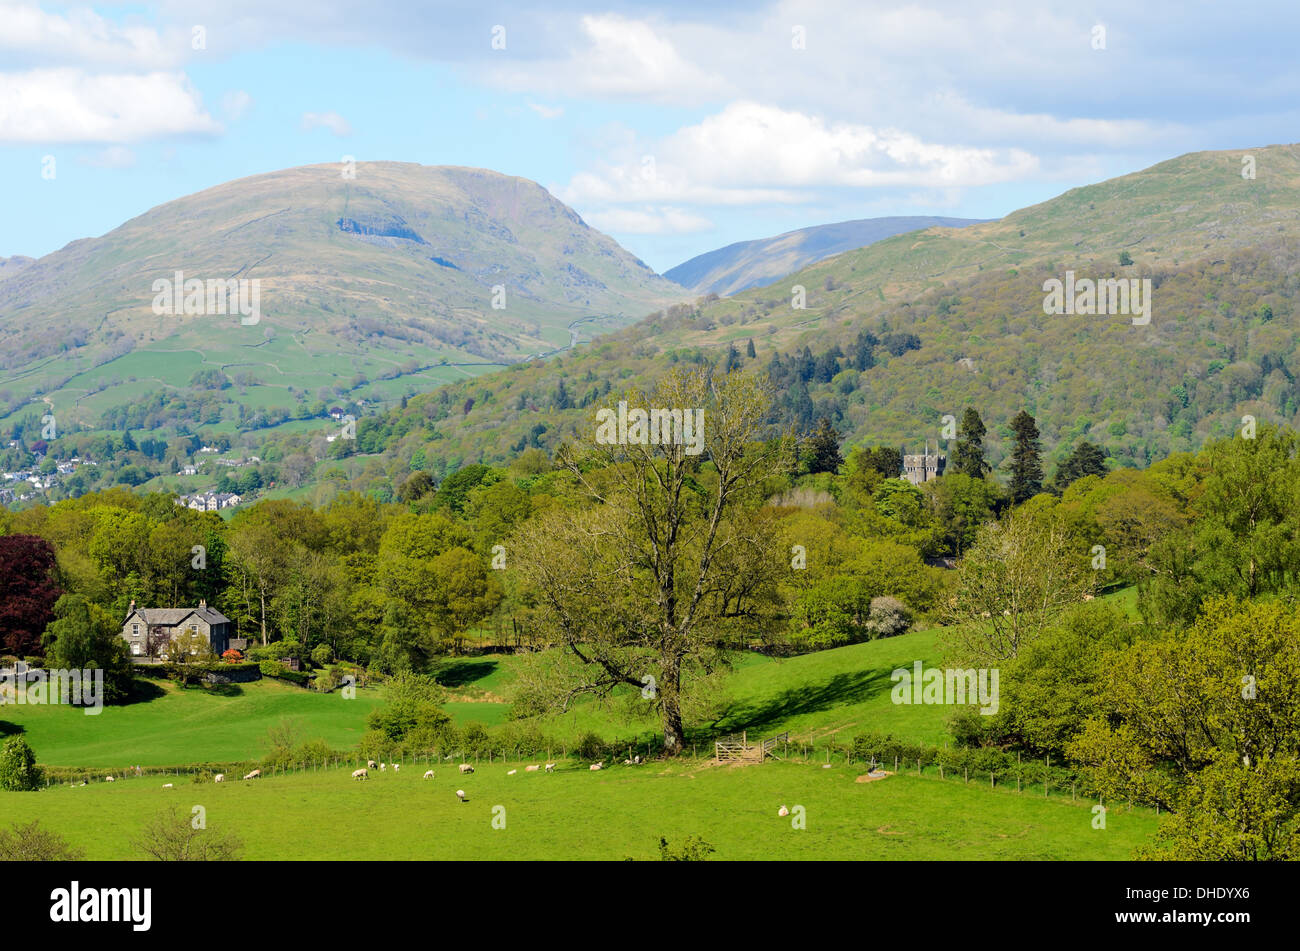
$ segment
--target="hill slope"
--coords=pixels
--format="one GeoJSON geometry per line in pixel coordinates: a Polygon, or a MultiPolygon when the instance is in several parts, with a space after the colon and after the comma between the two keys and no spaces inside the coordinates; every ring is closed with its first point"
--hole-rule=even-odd
{"type": "Polygon", "coordinates": [[[594,408],[610,391],[655,379],[670,362],[722,363],[729,346],[754,342],[758,357],[741,363],[767,370],[773,355],[812,351],[810,359],[841,348],[824,372],[806,366],[777,387],[779,418],[805,425],[827,414],[850,443],[914,444],[936,437],[942,416],[976,405],[990,427],[991,461],[998,462],[1005,447],[1006,423],[1023,408],[1036,415],[1049,457],[1083,437],[1103,445],[1118,464],[1140,465],[1231,430],[1243,414],[1300,423],[1300,147],[1256,148],[1258,179],[1241,178],[1241,151],[1192,153],[1116,179],[1077,189],[991,223],[905,234],[819,262],[777,285],[661,313],[549,363],[523,365],[414,400],[406,412],[365,420],[356,448],[384,457],[350,462],[354,485],[363,488],[400,471],[419,447],[437,474],[472,460],[501,461],[524,446],[554,447],[560,440],[590,433],[594,408]],[[1129,317],[1045,316],[1043,283],[1071,269],[1082,275],[1153,280],[1153,316],[1148,326],[1134,326],[1129,317]],[[919,346],[874,346],[869,367],[850,366],[853,343],[864,329],[879,336],[913,334],[919,346]],[[806,308],[794,309],[788,292],[795,283],[807,288],[806,308]],[[1135,262],[1120,266],[1123,251],[1135,262]]]}
{"type": "Polygon", "coordinates": [[[663,276],[699,294],[714,293],[725,296],[768,284],[828,257],[865,246],[894,235],[935,227],[959,228],[978,223],[977,219],[924,216],[861,219],[804,228],[772,237],[735,243],[697,256],[665,272],[663,276]]]}
{"type": "MultiPolygon", "coordinates": [[[[684,294],[531,181],[476,169],[379,162],[358,164],[354,178],[344,178],[338,164],[302,167],[241,179],[157,207],[99,238],[78,240],[0,280],[0,385],[11,407],[41,396],[69,423],[91,423],[105,410],[159,389],[184,395],[202,391],[190,382],[201,369],[242,377],[238,403],[247,409],[295,405],[290,389],[376,397],[394,396],[394,387],[357,387],[365,381],[400,379],[409,391],[571,344],[578,332],[625,325],[684,294]],[[155,314],[154,280],[184,278],[260,280],[260,323],[245,326],[238,317],[155,314]]],[[[222,419],[232,420],[234,400],[220,410],[222,419]]]]}

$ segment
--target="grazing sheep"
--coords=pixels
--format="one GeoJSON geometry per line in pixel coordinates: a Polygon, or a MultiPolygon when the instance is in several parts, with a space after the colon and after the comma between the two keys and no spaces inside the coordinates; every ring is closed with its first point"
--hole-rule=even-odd
{"type": "Polygon", "coordinates": [[[393,768],[395,772],[399,770],[400,768],[400,764],[398,763],[393,763],[393,768]]]}
{"type": "Polygon", "coordinates": [[[164,783],[162,788],[168,789],[173,788],[173,784],[171,783],[166,783],[165,785],[164,783]]]}
{"type": "Polygon", "coordinates": [[[526,772],[535,772],[541,769],[539,765],[533,764],[535,765],[528,765],[524,768],[526,772]]]}
{"type": "Polygon", "coordinates": [[[423,777],[425,779],[434,779],[434,771],[431,769],[427,770],[423,777]]]}
{"type": "Polygon", "coordinates": [[[638,765],[642,763],[642,760],[639,754],[633,757],[633,763],[638,765]]]}
{"type": "Polygon", "coordinates": [[[373,769],[377,768],[377,763],[373,760],[367,760],[367,768],[373,769]]]}
{"type": "Polygon", "coordinates": [[[115,780],[113,776],[107,776],[105,779],[106,782],[114,782],[115,780]]]}
{"type": "Polygon", "coordinates": [[[463,774],[474,773],[474,767],[469,764],[463,763],[459,765],[459,772],[463,774]]]}
{"type": "Polygon", "coordinates": [[[352,778],[355,780],[364,780],[368,779],[368,768],[360,768],[352,772],[352,778]]]}
{"type": "Polygon", "coordinates": [[[467,798],[465,792],[462,790],[457,790],[456,793],[457,796],[461,802],[466,802],[467,798]]]}
{"type": "Polygon", "coordinates": [[[826,769],[832,768],[832,764],[826,763],[827,764],[822,764],[821,768],[826,769]]]}
{"type": "Polygon", "coordinates": [[[381,771],[386,771],[386,764],[382,762],[381,762],[379,767],[381,771]]]}
{"type": "Polygon", "coordinates": [[[785,817],[789,815],[789,811],[787,807],[783,804],[778,811],[778,817],[785,817]]]}
{"type": "Polygon", "coordinates": [[[553,762],[545,764],[545,772],[553,772],[556,765],[557,764],[553,762]]]}
{"type": "Polygon", "coordinates": [[[223,782],[225,778],[224,774],[215,774],[214,781],[218,783],[223,782]]]}
{"type": "Polygon", "coordinates": [[[517,769],[512,769],[507,772],[508,777],[509,776],[513,776],[517,773],[517,769]]]}
{"type": "Polygon", "coordinates": [[[591,765],[589,768],[592,771],[597,771],[603,769],[603,761],[591,765]]]}
{"type": "Polygon", "coordinates": [[[243,777],[245,781],[261,777],[261,773],[260,769],[256,769],[251,772],[243,777]]]}

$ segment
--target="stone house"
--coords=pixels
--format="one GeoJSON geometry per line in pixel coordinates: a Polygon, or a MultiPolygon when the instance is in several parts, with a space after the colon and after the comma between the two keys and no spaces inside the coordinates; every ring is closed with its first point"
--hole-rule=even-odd
{"type": "Polygon", "coordinates": [[[138,608],[132,600],[128,615],[123,624],[121,635],[127,641],[133,660],[166,655],[168,644],[176,638],[188,633],[195,633],[206,638],[214,654],[219,655],[228,649],[232,634],[233,623],[221,613],[208,607],[205,600],[196,608],[138,608]]]}

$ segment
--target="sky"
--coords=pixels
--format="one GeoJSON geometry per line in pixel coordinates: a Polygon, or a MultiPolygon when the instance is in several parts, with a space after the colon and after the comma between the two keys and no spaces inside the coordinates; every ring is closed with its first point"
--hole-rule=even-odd
{"type": "Polygon", "coordinates": [[[1235,150],[1298,141],[1300,4],[1237,2],[871,2],[867,0],[782,0],[772,3],[499,2],[402,4],[385,0],[200,0],[87,6],[0,0],[0,255],[42,256],[80,238],[102,234],[157,205],[233,179],[293,166],[325,162],[385,160],[484,167],[535,180],[659,272],[725,244],[829,222],[891,214],[995,218],[1078,186],[1127,173],[1193,150],[1235,150]]]}

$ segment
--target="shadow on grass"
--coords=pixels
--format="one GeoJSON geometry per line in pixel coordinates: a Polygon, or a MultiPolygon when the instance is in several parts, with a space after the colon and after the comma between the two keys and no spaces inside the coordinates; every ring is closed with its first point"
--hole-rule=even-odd
{"type": "Polygon", "coordinates": [[[133,681],[130,694],[129,703],[151,702],[166,695],[166,691],[157,683],[151,680],[138,678],[133,681]]]}
{"type": "Polygon", "coordinates": [[[0,737],[7,737],[21,734],[25,732],[25,726],[6,721],[0,720],[0,737]]]}
{"type": "Polygon", "coordinates": [[[837,674],[823,682],[785,690],[778,694],[757,700],[733,704],[714,724],[696,733],[695,739],[704,740],[744,730],[764,735],[796,717],[861,702],[891,689],[893,684],[889,671],[881,669],[837,674]]]}
{"type": "Polygon", "coordinates": [[[438,667],[434,675],[439,684],[451,688],[464,687],[488,676],[496,671],[498,662],[494,660],[464,660],[449,662],[438,667]]]}

